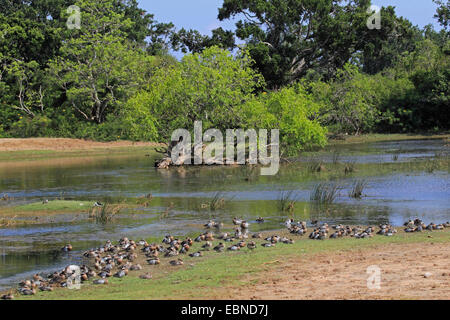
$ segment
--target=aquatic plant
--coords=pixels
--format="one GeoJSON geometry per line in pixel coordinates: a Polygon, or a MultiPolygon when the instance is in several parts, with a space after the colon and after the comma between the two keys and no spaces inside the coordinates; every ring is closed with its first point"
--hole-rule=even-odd
{"type": "Polygon", "coordinates": [[[316,203],[323,204],[332,204],[338,195],[341,188],[337,183],[333,182],[330,183],[319,183],[315,185],[312,191],[310,196],[310,200],[316,203]]]}
{"type": "Polygon", "coordinates": [[[393,154],[392,155],[392,159],[393,161],[397,161],[399,157],[399,153],[397,152],[393,154]]]}
{"type": "Polygon", "coordinates": [[[205,203],[202,203],[201,206],[202,209],[206,209],[208,208],[212,211],[219,210],[217,209],[222,209],[225,205],[225,200],[223,196],[223,192],[219,191],[217,191],[210,200],[205,203]]]}
{"type": "Polygon", "coordinates": [[[294,193],[295,190],[283,190],[279,192],[278,201],[278,207],[281,212],[287,212],[292,213],[294,209],[294,204],[298,199],[298,198],[294,193]]]}
{"type": "Polygon", "coordinates": [[[160,220],[168,217],[170,212],[175,206],[173,202],[170,202],[169,206],[167,207],[165,211],[160,214],[159,217],[160,220]]]}
{"type": "Polygon", "coordinates": [[[243,175],[245,181],[253,181],[257,174],[257,166],[255,165],[245,165],[240,167],[243,169],[241,169],[242,177],[243,175]]]}
{"type": "Polygon", "coordinates": [[[119,204],[113,205],[106,203],[100,207],[94,207],[90,210],[89,215],[90,218],[94,218],[97,224],[98,223],[105,224],[111,222],[114,218],[117,213],[119,213],[123,206],[119,204]]]}
{"type": "Polygon", "coordinates": [[[309,172],[314,173],[324,171],[325,169],[324,165],[323,165],[322,161],[316,159],[312,159],[312,160],[308,162],[308,166],[307,167],[309,172]]]}
{"type": "Polygon", "coordinates": [[[351,161],[346,163],[344,169],[344,173],[347,174],[355,172],[356,168],[356,163],[355,161],[351,161]]]}
{"type": "Polygon", "coordinates": [[[353,183],[352,189],[349,193],[349,196],[353,198],[360,198],[362,197],[362,193],[364,189],[367,185],[367,181],[365,180],[358,180],[353,183]]]}
{"type": "Polygon", "coordinates": [[[340,152],[336,150],[334,150],[332,154],[332,163],[336,165],[337,164],[339,163],[340,156],[340,152]]]}

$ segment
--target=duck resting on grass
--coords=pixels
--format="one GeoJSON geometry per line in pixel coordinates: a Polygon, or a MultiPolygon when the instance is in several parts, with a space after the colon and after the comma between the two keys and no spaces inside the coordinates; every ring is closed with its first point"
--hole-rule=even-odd
{"type": "MultiPolygon", "coordinates": [[[[222,253],[226,250],[231,254],[238,254],[243,248],[247,247],[249,251],[255,250],[258,245],[256,241],[264,248],[276,247],[295,243],[293,239],[275,234],[263,237],[261,233],[252,234],[253,241],[246,241],[247,236],[245,221],[234,218],[233,222],[236,226],[234,237],[227,232],[222,233],[217,237],[222,241],[214,246],[214,233],[209,231],[202,233],[193,240],[188,237],[183,240],[178,239],[171,235],[166,235],[162,240],[162,244],[149,243],[143,239],[136,242],[126,237],[121,238],[116,245],[109,240],[99,247],[85,251],[82,255],[89,260],[89,264],[80,266],[80,279],[82,283],[89,281],[97,285],[106,285],[111,277],[120,279],[130,275],[130,273],[145,269],[138,262],[145,260],[148,264],[147,268],[155,268],[149,266],[163,265],[180,266],[184,265],[183,259],[168,260],[181,254],[187,254],[191,248],[194,252],[187,255],[189,260],[204,256],[211,247],[216,253],[222,253]],[[234,242],[225,248],[224,242],[234,242]],[[167,260],[164,260],[158,256],[166,256],[167,260]],[[259,239],[263,239],[266,241],[261,243],[259,239]]],[[[341,224],[335,225],[330,228],[327,223],[317,223],[315,227],[309,234],[309,238],[319,240],[343,238],[347,236],[357,239],[369,239],[375,235],[393,236],[398,232],[394,227],[386,223],[379,225],[379,230],[372,226],[345,226],[341,224]],[[328,236],[331,229],[332,233],[328,236]]],[[[45,276],[36,273],[32,278],[21,281],[16,292],[22,295],[35,295],[37,289],[43,294],[59,288],[68,288],[68,279],[73,278],[74,272],[72,268],[66,267],[61,271],[57,271],[45,276]]],[[[436,224],[431,222],[427,226],[421,219],[414,219],[405,222],[405,232],[438,231],[450,227],[450,222],[436,224]]],[[[301,235],[307,230],[305,221],[296,223],[291,220],[288,229],[290,234],[301,235]]],[[[0,296],[1,299],[8,300],[14,298],[14,294],[10,292],[0,296]]],[[[153,278],[149,272],[136,276],[143,280],[153,278]]],[[[61,249],[66,252],[72,251],[73,247],[69,243],[61,249]]]]}

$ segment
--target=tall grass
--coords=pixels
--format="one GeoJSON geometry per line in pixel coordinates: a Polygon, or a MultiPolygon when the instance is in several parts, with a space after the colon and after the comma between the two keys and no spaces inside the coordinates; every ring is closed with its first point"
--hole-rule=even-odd
{"type": "Polygon", "coordinates": [[[356,169],[356,161],[351,161],[346,163],[344,169],[344,173],[347,174],[354,173],[356,169]]]}
{"type": "Polygon", "coordinates": [[[335,165],[339,163],[340,156],[340,152],[336,150],[334,150],[332,154],[332,163],[335,165]]]}
{"type": "Polygon", "coordinates": [[[219,191],[215,192],[215,193],[210,200],[205,203],[202,203],[201,206],[202,209],[206,209],[208,208],[212,211],[213,211],[224,208],[225,204],[225,199],[223,195],[223,192],[219,191]]]}
{"type": "Polygon", "coordinates": [[[341,188],[337,183],[331,182],[333,183],[320,183],[316,184],[312,191],[310,196],[310,200],[316,203],[323,204],[332,204],[338,195],[341,188]]]}
{"type": "Polygon", "coordinates": [[[393,154],[392,155],[392,160],[394,161],[398,161],[399,157],[399,153],[397,152],[393,154]]]}
{"type": "Polygon", "coordinates": [[[243,176],[245,181],[250,181],[254,180],[257,174],[257,167],[256,165],[252,165],[249,164],[241,166],[242,167],[241,172],[243,176]]]}
{"type": "Polygon", "coordinates": [[[105,224],[113,221],[116,214],[118,214],[123,207],[122,205],[113,205],[106,203],[103,206],[99,207],[93,207],[89,213],[89,217],[95,219],[96,223],[105,224]]]}
{"type": "Polygon", "coordinates": [[[298,198],[294,193],[295,190],[283,190],[279,192],[278,201],[278,207],[281,212],[288,212],[292,213],[294,209],[294,204],[298,199],[298,198]]]}
{"type": "Polygon", "coordinates": [[[308,162],[307,168],[309,172],[313,173],[320,172],[324,170],[324,166],[322,162],[322,161],[316,159],[312,159],[312,160],[308,162]]]}
{"type": "Polygon", "coordinates": [[[349,193],[349,196],[353,198],[358,198],[358,199],[362,197],[362,193],[364,189],[367,185],[367,181],[363,180],[358,180],[353,183],[352,189],[349,193]]]}

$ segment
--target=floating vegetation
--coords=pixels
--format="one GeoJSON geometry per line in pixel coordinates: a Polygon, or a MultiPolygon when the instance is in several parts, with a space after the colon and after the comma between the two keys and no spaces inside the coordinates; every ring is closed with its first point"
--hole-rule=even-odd
{"type": "Polygon", "coordinates": [[[287,212],[292,213],[294,209],[294,203],[298,200],[294,193],[295,190],[284,190],[279,193],[278,200],[278,207],[281,212],[287,212]]]}
{"type": "Polygon", "coordinates": [[[119,204],[113,205],[106,203],[104,205],[100,206],[96,206],[91,209],[89,213],[89,218],[91,218],[95,219],[96,223],[106,224],[114,220],[115,215],[120,212],[120,211],[123,207],[124,206],[119,204]]]}
{"type": "Polygon", "coordinates": [[[365,180],[358,180],[353,183],[352,189],[349,193],[349,196],[353,198],[358,198],[358,199],[362,197],[362,193],[364,189],[367,185],[367,181],[365,180]]]}
{"type": "Polygon", "coordinates": [[[316,203],[323,204],[332,204],[338,195],[339,191],[341,188],[338,184],[333,182],[334,183],[318,183],[314,188],[310,196],[310,200],[316,203]]]}

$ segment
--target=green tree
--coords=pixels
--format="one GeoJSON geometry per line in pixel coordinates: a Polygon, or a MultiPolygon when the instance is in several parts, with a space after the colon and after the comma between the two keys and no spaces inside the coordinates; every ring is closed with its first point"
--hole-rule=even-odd
{"type": "Polygon", "coordinates": [[[113,112],[119,107],[150,78],[152,71],[152,57],[146,55],[143,51],[136,49],[126,39],[126,34],[123,29],[132,28],[133,22],[125,17],[123,13],[117,13],[114,9],[115,0],[105,0],[100,2],[91,0],[80,0],[75,3],[83,11],[81,30],[71,29],[72,36],[65,41],[60,50],[60,55],[51,61],[49,71],[54,81],[63,91],[67,99],[67,105],[86,120],[101,123],[105,121],[108,114],[113,112]]]}
{"type": "Polygon", "coordinates": [[[369,74],[375,74],[396,65],[399,61],[403,53],[414,51],[418,42],[422,40],[422,36],[421,31],[406,19],[397,17],[392,6],[385,8],[381,8],[382,26],[382,30],[371,30],[371,34],[370,41],[367,41],[362,50],[355,56],[361,56],[360,63],[362,67],[362,71],[369,74]]]}
{"type": "Polygon", "coordinates": [[[211,47],[198,54],[189,54],[184,57],[179,65],[166,69],[160,69],[155,75],[148,89],[139,93],[136,99],[145,103],[148,112],[158,118],[158,130],[162,139],[168,139],[174,129],[183,128],[193,128],[194,121],[202,119],[204,129],[212,127],[220,129],[236,128],[243,125],[244,119],[240,109],[245,102],[253,98],[253,91],[262,84],[262,77],[251,68],[251,60],[244,52],[234,57],[228,51],[215,47],[211,47]]]}
{"type": "Polygon", "coordinates": [[[348,62],[352,55],[363,47],[371,38],[371,34],[366,25],[366,21],[369,16],[367,10],[370,4],[370,0],[353,0],[349,1],[321,0],[225,0],[219,11],[219,19],[223,20],[236,16],[243,18],[236,23],[236,35],[241,39],[246,41],[252,57],[256,62],[256,67],[263,75],[271,88],[276,88],[296,81],[306,74],[308,70],[312,69],[328,77],[332,77],[336,70],[348,62]]]}

